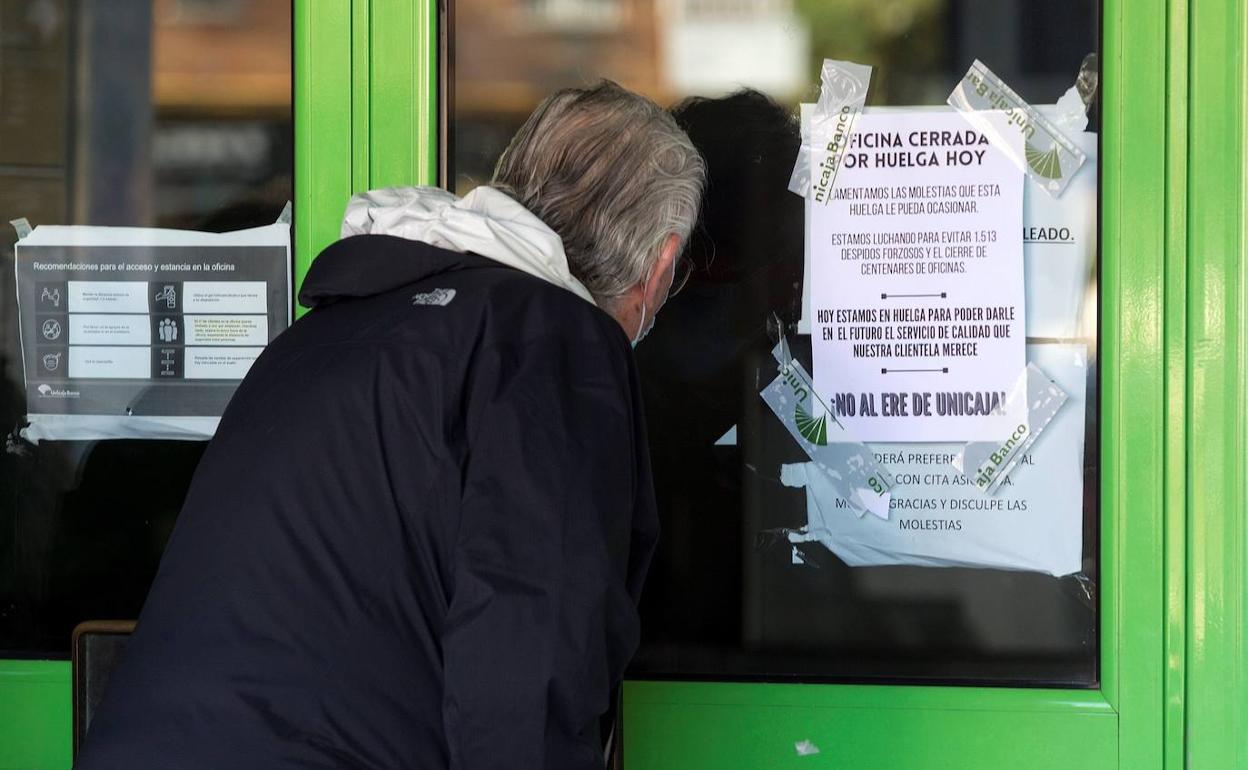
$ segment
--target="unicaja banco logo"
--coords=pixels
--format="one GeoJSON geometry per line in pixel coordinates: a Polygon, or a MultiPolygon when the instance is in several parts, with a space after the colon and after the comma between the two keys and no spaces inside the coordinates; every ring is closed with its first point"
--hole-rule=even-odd
{"type": "Polygon", "coordinates": [[[807,440],[817,446],[824,446],[828,444],[827,431],[827,414],[815,418],[799,405],[795,407],[794,419],[799,433],[807,440]]]}
{"type": "Polygon", "coordinates": [[[75,399],[80,398],[80,391],[61,388],[54,388],[46,383],[41,383],[36,389],[41,398],[62,398],[75,399]]]}
{"type": "Polygon", "coordinates": [[[1055,144],[1046,152],[1036,148],[1028,142],[1025,146],[1025,156],[1028,164],[1032,171],[1043,178],[1056,180],[1062,178],[1063,174],[1057,145],[1055,144]]]}

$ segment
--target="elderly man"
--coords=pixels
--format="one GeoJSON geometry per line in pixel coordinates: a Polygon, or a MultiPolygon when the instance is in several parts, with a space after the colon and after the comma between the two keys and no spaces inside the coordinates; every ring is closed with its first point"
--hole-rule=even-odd
{"type": "Polygon", "coordinates": [[[608,84],[553,94],[529,117],[500,160],[492,183],[461,198],[430,188],[389,189],[358,196],[348,205],[342,239],[318,256],[299,295],[314,310],[268,347],[242,383],[200,465],[132,640],[87,736],[78,768],[587,768],[603,766],[598,722],[639,638],[635,605],[656,535],[656,519],[637,379],[630,347],[645,334],[672,287],[681,253],[697,215],[705,176],[703,161],[669,115],[642,97],[608,84]]]}

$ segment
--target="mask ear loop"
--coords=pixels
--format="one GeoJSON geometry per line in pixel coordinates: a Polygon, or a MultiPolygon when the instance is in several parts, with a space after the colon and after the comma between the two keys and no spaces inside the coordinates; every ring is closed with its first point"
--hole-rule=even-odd
{"type": "Polygon", "coordinates": [[[634,349],[645,336],[643,329],[645,322],[645,316],[647,307],[643,292],[643,302],[641,310],[641,314],[637,331],[632,340],[632,345],[634,349]]]}
{"type": "MultiPolygon", "coordinates": [[[[653,326],[654,318],[651,319],[651,325],[649,329],[645,327],[647,305],[646,296],[646,289],[655,266],[652,265],[643,282],[643,300],[638,329],[632,340],[632,346],[635,348],[646,335],[653,326]]],[[[674,258],[672,265],[673,283],[675,279],[675,269],[676,261],[674,258]]],[[[670,284],[669,286],[669,297],[670,295],[670,284]]]]}
{"type": "Polygon", "coordinates": [[[631,342],[634,349],[644,337],[646,332],[643,332],[647,307],[646,291],[653,269],[653,264],[643,281],[643,301],[639,321],[638,328],[631,342]]]}

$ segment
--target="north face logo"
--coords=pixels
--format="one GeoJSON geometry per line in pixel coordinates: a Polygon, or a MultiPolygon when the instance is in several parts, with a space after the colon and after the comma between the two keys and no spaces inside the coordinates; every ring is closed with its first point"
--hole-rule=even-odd
{"type": "Polygon", "coordinates": [[[449,289],[438,288],[426,293],[418,293],[412,296],[412,306],[438,306],[443,307],[448,305],[456,297],[456,289],[449,289]]]}

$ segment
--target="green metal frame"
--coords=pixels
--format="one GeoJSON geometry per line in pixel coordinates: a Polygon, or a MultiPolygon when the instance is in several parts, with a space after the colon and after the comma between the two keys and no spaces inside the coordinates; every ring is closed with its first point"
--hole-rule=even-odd
{"type": "Polygon", "coordinates": [[[72,747],[72,691],[70,663],[63,661],[30,661],[2,660],[0,664],[0,770],[62,770],[70,767],[72,747]]]}
{"type": "Polygon", "coordinates": [[[295,268],[297,285],[301,283],[316,254],[337,239],[346,203],[353,193],[386,186],[437,183],[438,66],[437,0],[295,0],[295,12],[295,268]]]}
{"type": "Polygon", "coordinates": [[[1185,629],[1186,647],[1174,649],[1184,660],[1186,761],[1189,768],[1248,768],[1248,646],[1248,523],[1245,519],[1245,245],[1248,231],[1248,199],[1244,190],[1248,173],[1248,133],[1245,114],[1248,105],[1248,8],[1242,0],[1190,0],[1190,42],[1187,180],[1188,197],[1184,220],[1187,238],[1187,452],[1186,590],[1182,618],[1173,621],[1185,629]]]}
{"type": "MultiPolygon", "coordinates": [[[[1248,770],[1248,526],[1245,503],[1245,208],[1248,13],[1241,0],[1104,0],[1102,191],[1102,685],[1099,691],[827,685],[628,682],[624,690],[625,760],[630,768],[827,768],[1079,770],[1248,770]],[[812,740],[821,753],[798,758],[793,743],[812,740]]],[[[296,276],[301,281],[315,254],[336,238],[344,205],[352,192],[393,184],[435,184],[437,171],[437,9],[434,0],[295,0],[296,276]]],[[[70,742],[68,662],[0,661],[0,768],[67,768],[70,742]]]]}

